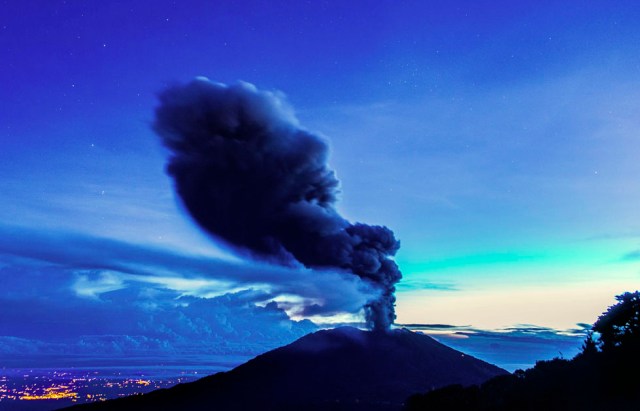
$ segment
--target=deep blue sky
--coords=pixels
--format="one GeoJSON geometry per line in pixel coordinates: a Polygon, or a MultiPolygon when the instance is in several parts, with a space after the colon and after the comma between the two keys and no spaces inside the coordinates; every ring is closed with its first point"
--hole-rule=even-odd
{"type": "MultiPolygon", "coordinates": [[[[405,276],[398,293],[398,323],[451,323],[491,329],[527,324],[565,329],[594,321],[618,293],[636,288],[639,283],[640,117],[640,7],[633,1],[508,2],[504,1],[251,2],[213,1],[102,2],[44,1],[0,2],[0,193],[0,270],[3,285],[0,335],[12,338],[12,347],[69,338],[77,345],[83,336],[118,335],[188,346],[187,323],[194,341],[231,341],[252,346],[266,332],[273,347],[313,328],[308,324],[292,323],[273,306],[263,309],[252,306],[258,300],[297,301],[288,288],[304,282],[304,275],[276,291],[271,287],[287,275],[247,264],[236,279],[225,274],[231,257],[200,233],[180,207],[164,169],[166,154],[150,128],[158,90],[200,75],[226,84],[241,80],[285,93],[303,126],[325,135],[332,145],[331,163],[342,182],[341,212],[351,220],[390,226],[403,243],[397,259],[405,276]],[[122,315],[123,310],[141,318],[118,327],[105,319],[122,315]],[[266,270],[267,284],[256,285],[255,274],[266,270]]],[[[327,299],[350,298],[326,284],[327,299]]],[[[308,289],[304,297],[317,297],[320,291],[308,289]]]]}

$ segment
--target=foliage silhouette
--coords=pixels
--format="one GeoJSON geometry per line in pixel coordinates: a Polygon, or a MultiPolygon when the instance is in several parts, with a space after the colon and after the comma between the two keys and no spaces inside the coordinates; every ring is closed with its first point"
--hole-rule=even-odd
{"type": "Polygon", "coordinates": [[[616,295],[617,303],[600,316],[585,339],[581,352],[572,360],[557,359],[537,362],[534,368],[525,371],[519,370],[510,375],[493,378],[480,386],[451,386],[410,397],[405,406],[405,411],[428,410],[524,411],[543,410],[547,411],[588,410],[640,410],[640,360],[640,292],[616,295]]]}
{"type": "Polygon", "coordinates": [[[637,291],[633,293],[627,292],[623,294],[616,296],[618,303],[608,308],[608,310],[600,316],[594,325],[593,330],[600,334],[600,343],[603,351],[611,351],[617,349],[631,349],[640,347],[640,292],[637,291]]]}

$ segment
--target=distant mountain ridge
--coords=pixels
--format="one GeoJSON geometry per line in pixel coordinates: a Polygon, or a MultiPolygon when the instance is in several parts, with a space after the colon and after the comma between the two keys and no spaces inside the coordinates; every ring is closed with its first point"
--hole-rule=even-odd
{"type": "Polygon", "coordinates": [[[386,332],[363,331],[352,327],[341,327],[335,329],[319,331],[308,335],[288,345],[263,354],[228,372],[220,373],[189,383],[139,396],[71,407],[75,411],[134,410],[272,410],[398,410],[410,394],[453,384],[470,385],[479,384],[495,376],[507,374],[505,370],[450,348],[425,335],[403,329],[386,332]]]}

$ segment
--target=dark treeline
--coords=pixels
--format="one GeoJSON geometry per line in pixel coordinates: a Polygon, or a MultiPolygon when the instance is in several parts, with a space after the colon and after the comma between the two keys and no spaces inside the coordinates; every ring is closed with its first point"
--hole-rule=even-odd
{"type": "Polygon", "coordinates": [[[534,368],[524,371],[518,370],[513,374],[494,378],[479,386],[464,387],[456,385],[413,396],[407,402],[405,411],[427,410],[431,411],[450,410],[504,411],[509,410],[582,410],[640,410],[640,292],[628,292],[616,297],[618,303],[612,306],[598,318],[583,345],[581,353],[571,360],[558,359],[538,362],[534,368]]]}

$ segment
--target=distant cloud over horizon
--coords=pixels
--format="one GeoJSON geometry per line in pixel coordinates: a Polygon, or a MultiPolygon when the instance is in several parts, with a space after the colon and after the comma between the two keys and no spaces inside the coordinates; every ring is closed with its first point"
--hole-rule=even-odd
{"type": "Polygon", "coordinates": [[[571,358],[578,353],[590,324],[576,324],[576,328],[567,330],[559,330],[551,328],[532,325],[522,325],[496,330],[485,330],[474,327],[443,324],[404,324],[403,326],[411,330],[425,333],[456,349],[484,360],[498,365],[510,371],[532,367],[538,360],[548,360],[554,358],[571,358]]]}
{"type": "MultiPolygon", "coordinates": [[[[268,299],[269,294],[259,291],[248,290],[227,293],[213,298],[206,298],[184,295],[179,291],[167,289],[163,284],[127,281],[125,287],[104,288],[97,296],[78,295],[76,288],[79,276],[62,267],[26,265],[6,265],[0,269],[0,280],[3,285],[3,293],[0,297],[0,330],[0,358],[4,365],[15,364],[14,356],[34,366],[49,363],[51,357],[60,357],[59,367],[79,356],[89,359],[109,356],[115,359],[163,357],[167,361],[182,361],[196,354],[204,358],[213,355],[254,355],[290,342],[318,328],[310,320],[294,321],[275,302],[257,306],[256,301],[268,299]]],[[[100,273],[85,274],[99,282],[100,273]]]]}

